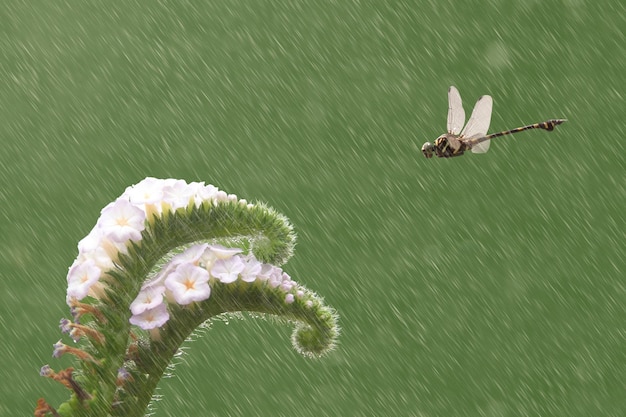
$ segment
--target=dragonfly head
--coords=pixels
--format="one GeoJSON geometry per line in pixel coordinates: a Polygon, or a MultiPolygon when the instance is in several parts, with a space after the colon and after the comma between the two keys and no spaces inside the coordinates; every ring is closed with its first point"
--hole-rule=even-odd
{"type": "Polygon", "coordinates": [[[421,149],[423,154],[426,158],[433,158],[434,146],[432,143],[428,142],[425,142],[421,149]]]}

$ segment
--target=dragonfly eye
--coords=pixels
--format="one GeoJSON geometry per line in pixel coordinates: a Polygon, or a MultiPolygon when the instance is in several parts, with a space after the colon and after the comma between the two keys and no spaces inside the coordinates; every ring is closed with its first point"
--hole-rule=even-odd
{"type": "Polygon", "coordinates": [[[432,158],[433,154],[434,147],[432,143],[428,142],[427,142],[422,146],[422,150],[421,148],[423,155],[427,158],[432,158]]]}

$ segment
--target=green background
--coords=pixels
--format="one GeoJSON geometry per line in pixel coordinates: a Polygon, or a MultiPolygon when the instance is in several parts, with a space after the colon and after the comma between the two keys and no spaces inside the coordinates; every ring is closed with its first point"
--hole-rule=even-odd
{"type": "Polygon", "coordinates": [[[65,274],[76,254],[76,243],[91,229],[101,209],[129,185],[149,176],[203,180],[251,201],[265,201],[291,219],[299,236],[296,254],[284,268],[297,280],[319,293],[340,312],[343,331],[337,351],[322,360],[301,359],[289,344],[290,327],[255,319],[215,323],[211,331],[189,345],[172,378],[161,381],[155,416],[626,416],[625,158],[626,8],[624,1],[389,1],[375,0],[57,1],[4,0],[0,6],[0,251],[2,363],[0,370],[0,415],[30,415],[40,395],[57,405],[69,396],[63,387],[37,375],[43,363],[59,369],[71,362],[51,358],[52,344],[59,339],[58,320],[69,314],[65,302],[65,274]],[[445,131],[448,86],[459,88],[468,114],[480,94],[494,96],[493,132],[561,116],[570,119],[553,132],[533,131],[493,141],[489,154],[426,161],[418,149],[445,131]]]}

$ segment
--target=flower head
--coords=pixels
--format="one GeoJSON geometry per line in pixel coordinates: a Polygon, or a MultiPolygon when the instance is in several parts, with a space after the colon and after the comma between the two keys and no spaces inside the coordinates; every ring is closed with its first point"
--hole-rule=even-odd
{"type": "Polygon", "coordinates": [[[219,279],[223,283],[231,283],[237,280],[238,276],[245,269],[245,265],[240,256],[234,256],[228,259],[221,259],[217,260],[211,269],[211,275],[219,279]]]}
{"type": "Polygon", "coordinates": [[[200,183],[191,183],[190,186],[194,187],[195,191],[195,202],[196,206],[200,206],[204,201],[213,201],[218,191],[218,188],[212,185],[206,185],[202,182],[200,183]]]}
{"type": "Polygon", "coordinates": [[[156,285],[145,288],[141,290],[135,300],[131,303],[130,308],[131,312],[135,315],[138,315],[146,311],[154,308],[163,302],[163,294],[165,290],[165,287],[161,285],[156,285]]]}
{"type": "Polygon", "coordinates": [[[47,377],[49,377],[55,373],[53,369],[47,364],[46,363],[40,370],[40,376],[47,377]]]}
{"type": "Polygon", "coordinates": [[[205,243],[203,244],[197,244],[193,245],[188,248],[183,252],[173,257],[170,263],[174,265],[179,265],[185,263],[192,263],[196,265],[209,247],[209,245],[205,243]]]}
{"type": "Polygon", "coordinates": [[[170,292],[175,301],[182,305],[189,304],[196,301],[202,301],[208,299],[210,295],[211,289],[208,283],[210,276],[206,269],[188,263],[178,266],[165,280],[165,286],[170,292]]]}
{"type": "Polygon", "coordinates": [[[53,355],[51,355],[55,358],[59,358],[65,353],[66,353],[68,346],[64,344],[63,344],[61,340],[60,340],[53,345],[53,355]]]}
{"type": "Polygon", "coordinates": [[[138,183],[127,188],[122,196],[127,198],[133,205],[140,206],[144,204],[158,204],[163,198],[163,194],[164,180],[148,177],[138,183]]]}
{"type": "Polygon", "coordinates": [[[295,283],[292,281],[283,281],[280,285],[280,289],[285,292],[289,292],[294,287],[295,283]]]}
{"type": "Polygon", "coordinates": [[[242,249],[236,248],[225,247],[221,245],[216,244],[214,245],[210,245],[209,248],[212,254],[218,259],[227,259],[232,257],[242,252],[242,249]]]}
{"type": "Polygon", "coordinates": [[[271,265],[271,270],[267,271],[268,275],[268,278],[267,278],[269,285],[273,288],[277,287],[282,284],[283,280],[282,269],[278,267],[272,266],[271,265]]]}
{"type": "Polygon", "coordinates": [[[225,191],[219,190],[215,193],[213,200],[215,204],[226,202],[228,201],[228,195],[225,191]]]}
{"type": "Polygon", "coordinates": [[[244,268],[240,273],[242,281],[247,282],[254,282],[257,278],[257,277],[261,272],[262,268],[262,264],[257,260],[251,256],[244,260],[244,268]]]}
{"type": "Polygon", "coordinates": [[[102,230],[96,225],[89,233],[89,234],[79,241],[78,245],[79,253],[80,254],[88,253],[94,251],[99,247],[102,236],[102,230]]]}
{"type": "Polygon", "coordinates": [[[157,328],[163,326],[169,319],[169,314],[166,306],[163,302],[154,308],[146,310],[139,314],[131,316],[130,323],[139,327],[145,330],[149,330],[157,328]]]}
{"type": "Polygon", "coordinates": [[[98,281],[102,273],[101,269],[97,267],[93,260],[87,260],[83,262],[75,262],[73,266],[69,269],[67,277],[68,284],[67,293],[68,306],[72,299],[80,300],[87,296],[91,287],[98,281]]]}
{"type": "Polygon", "coordinates": [[[265,281],[269,280],[271,276],[275,275],[275,270],[278,268],[270,264],[262,264],[261,266],[261,270],[258,274],[256,278],[262,281],[265,281]]]}
{"type": "Polygon", "coordinates": [[[65,318],[64,318],[60,320],[60,322],[59,326],[62,333],[68,334],[70,333],[72,328],[71,325],[71,321],[65,318]]]}
{"type": "Polygon", "coordinates": [[[127,199],[120,198],[104,208],[98,221],[98,225],[102,230],[103,235],[115,242],[124,242],[128,240],[137,241],[141,240],[141,233],[145,227],[146,215],[144,211],[130,203],[127,199]]]}
{"type": "Polygon", "coordinates": [[[190,203],[195,201],[196,188],[187,184],[184,180],[177,180],[163,188],[163,201],[171,206],[172,210],[175,210],[182,207],[187,207],[190,203]]]}

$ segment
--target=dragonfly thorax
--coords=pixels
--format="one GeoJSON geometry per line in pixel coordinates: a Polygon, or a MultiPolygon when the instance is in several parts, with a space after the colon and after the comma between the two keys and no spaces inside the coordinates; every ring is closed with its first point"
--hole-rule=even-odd
{"type": "Polygon", "coordinates": [[[462,155],[464,151],[468,149],[466,142],[459,140],[460,136],[455,134],[447,133],[440,136],[435,140],[433,148],[434,153],[439,157],[447,158],[462,155]]]}

